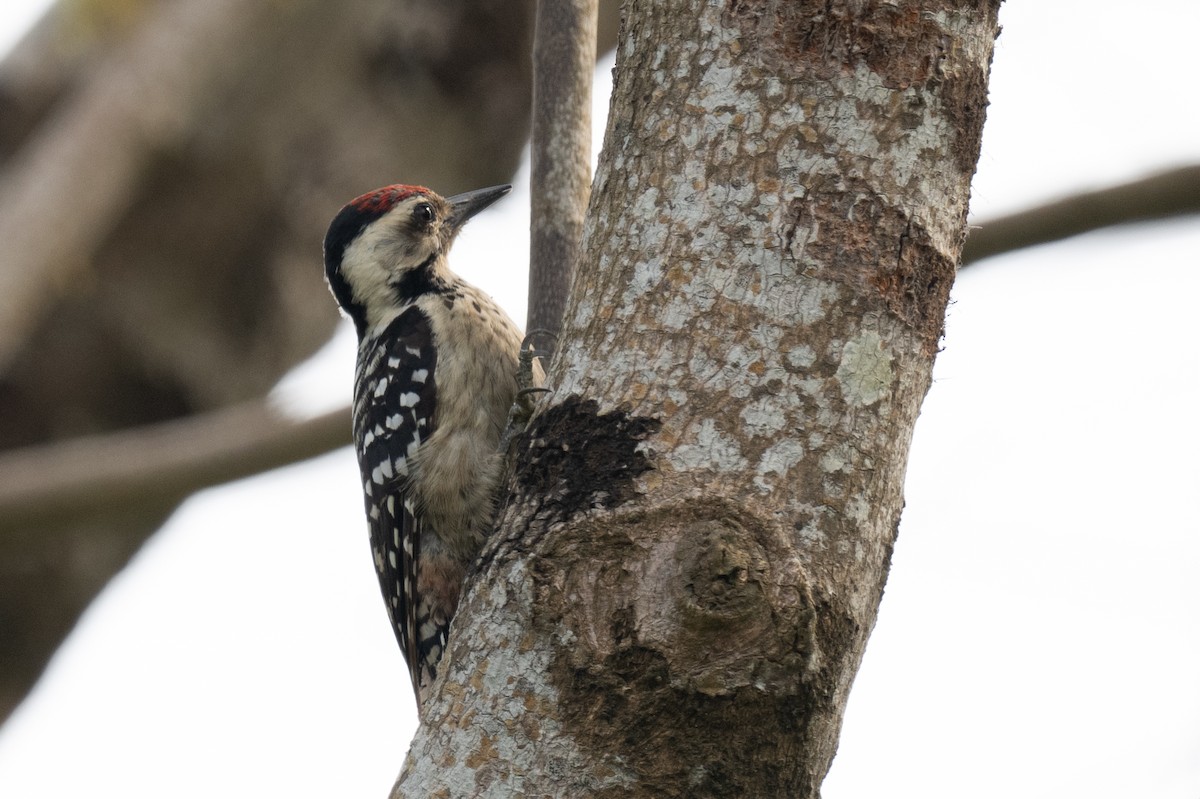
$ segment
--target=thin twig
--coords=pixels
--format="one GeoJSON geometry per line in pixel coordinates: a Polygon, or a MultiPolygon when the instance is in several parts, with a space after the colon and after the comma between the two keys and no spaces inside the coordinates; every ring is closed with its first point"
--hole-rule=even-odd
{"type": "Polygon", "coordinates": [[[597,0],[540,0],[535,24],[533,114],[531,153],[531,258],[527,328],[559,332],[590,193],[591,88],[596,56],[597,0]]]}

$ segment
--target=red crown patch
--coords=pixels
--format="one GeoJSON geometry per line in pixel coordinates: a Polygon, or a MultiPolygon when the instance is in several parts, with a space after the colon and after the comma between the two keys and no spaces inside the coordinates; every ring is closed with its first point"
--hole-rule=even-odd
{"type": "Polygon", "coordinates": [[[430,190],[422,186],[398,184],[394,184],[376,189],[358,197],[349,204],[362,213],[383,213],[409,197],[418,194],[428,194],[430,190]]]}

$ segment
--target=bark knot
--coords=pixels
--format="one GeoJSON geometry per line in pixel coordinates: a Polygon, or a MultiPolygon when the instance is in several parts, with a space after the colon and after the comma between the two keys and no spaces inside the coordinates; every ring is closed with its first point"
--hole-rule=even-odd
{"type": "Polygon", "coordinates": [[[808,582],[789,538],[777,523],[757,516],[738,503],[716,497],[670,503],[648,511],[637,510],[588,519],[567,535],[554,535],[539,554],[537,606],[553,610],[544,617],[571,646],[564,654],[580,669],[607,669],[634,649],[652,652],[665,668],[665,681],[678,688],[706,695],[729,695],[747,686],[787,695],[800,691],[814,647],[815,615],[808,582]]]}
{"type": "Polygon", "coordinates": [[[794,795],[809,778],[795,753],[805,750],[807,731],[803,724],[819,691],[812,683],[817,617],[807,577],[788,537],[775,521],[724,497],[689,498],[673,501],[648,510],[622,509],[610,514],[591,514],[571,524],[571,535],[549,535],[540,547],[535,567],[535,626],[557,643],[548,668],[564,729],[583,747],[637,775],[633,793],[626,786],[600,795],[713,796],[794,795]],[[697,726],[721,729],[750,723],[771,732],[733,739],[689,734],[697,726]]]}

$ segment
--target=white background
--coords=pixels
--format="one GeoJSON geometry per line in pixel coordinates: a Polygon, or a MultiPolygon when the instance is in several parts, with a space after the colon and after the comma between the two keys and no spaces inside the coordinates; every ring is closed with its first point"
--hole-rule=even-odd
{"type": "MultiPolygon", "coordinates": [[[[970,266],[955,285],[943,353],[914,440],[903,523],[886,596],[848,709],[840,752],[824,788],[825,799],[974,797],[1198,799],[1200,792],[1200,532],[1195,510],[1200,494],[1196,296],[1200,290],[1200,221],[1194,219],[1106,231],[970,266]]],[[[36,690],[0,733],[0,797],[383,797],[401,763],[414,727],[411,693],[372,575],[354,459],[348,450],[202,494],[188,502],[90,609],[36,690]]],[[[973,200],[974,220],[1200,158],[1196,47],[1200,5],[1193,0],[1147,0],[1134,4],[1071,0],[1009,1],[994,63],[989,115],[973,200]]],[[[471,225],[455,252],[455,267],[524,319],[526,197],[515,194],[471,225]]],[[[353,337],[347,330],[279,389],[280,401],[303,412],[335,407],[350,395],[353,337]]],[[[0,48],[6,47],[44,3],[9,0],[0,7],[0,48]]],[[[313,280],[321,279],[319,253],[313,253],[313,280]]],[[[607,92],[607,63],[597,73],[607,92]]]]}

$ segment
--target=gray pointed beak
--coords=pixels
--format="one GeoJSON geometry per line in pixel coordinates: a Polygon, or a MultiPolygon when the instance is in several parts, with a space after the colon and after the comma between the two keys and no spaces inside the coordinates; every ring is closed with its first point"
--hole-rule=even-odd
{"type": "Polygon", "coordinates": [[[449,221],[456,232],[473,216],[492,204],[511,191],[512,185],[502,185],[470,191],[446,198],[452,209],[449,221]]]}

